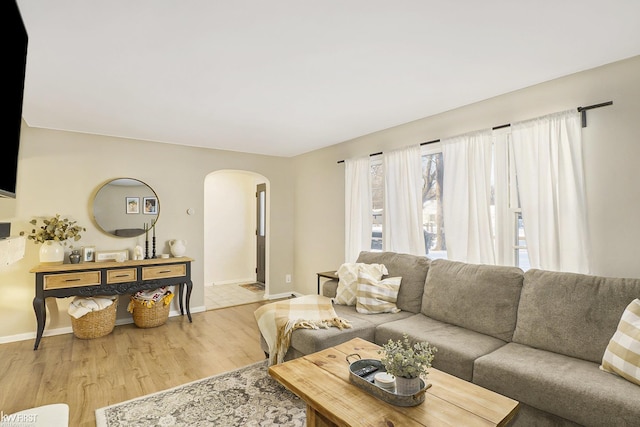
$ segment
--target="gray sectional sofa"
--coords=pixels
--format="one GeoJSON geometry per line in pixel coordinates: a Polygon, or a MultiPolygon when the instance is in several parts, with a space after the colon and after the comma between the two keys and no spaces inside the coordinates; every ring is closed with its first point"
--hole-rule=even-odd
{"type": "MultiPolygon", "coordinates": [[[[316,330],[300,329],[294,331],[286,360],[331,347],[356,336],[381,345],[406,333],[413,340],[427,341],[438,348],[433,367],[515,399],[522,404],[512,426],[640,426],[640,386],[598,368],[602,357],[626,306],[640,295],[640,279],[618,279],[531,269],[526,272],[514,267],[477,265],[388,252],[362,252],[356,262],[385,264],[390,276],[403,276],[397,300],[400,313],[368,314],[358,313],[354,306],[334,305],[338,315],[351,321],[353,328],[342,330],[334,328],[316,330]]],[[[323,287],[323,295],[335,297],[338,281],[327,281],[323,287]]]]}

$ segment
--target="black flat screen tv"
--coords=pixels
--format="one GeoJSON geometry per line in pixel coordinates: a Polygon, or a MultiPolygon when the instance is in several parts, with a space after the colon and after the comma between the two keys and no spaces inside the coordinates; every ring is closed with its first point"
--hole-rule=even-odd
{"type": "Polygon", "coordinates": [[[0,167],[2,171],[0,175],[0,197],[16,198],[16,187],[22,118],[22,112],[27,53],[28,36],[16,0],[1,0],[2,7],[1,13],[5,32],[5,55],[3,67],[4,74],[3,83],[4,87],[2,101],[5,107],[0,120],[0,130],[3,142],[1,146],[0,167]]]}

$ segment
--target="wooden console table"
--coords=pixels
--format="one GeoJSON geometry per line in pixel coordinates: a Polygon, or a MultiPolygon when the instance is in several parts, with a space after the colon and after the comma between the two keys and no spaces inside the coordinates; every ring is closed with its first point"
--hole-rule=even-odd
{"type": "Polygon", "coordinates": [[[133,294],[138,291],[176,285],[178,289],[178,296],[180,311],[183,316],[186,309],[189,322],[193,322],[190,311],[190,298],[192,289],[191,270],[191,263],[193,259],[185,257],[176,258],[135,260],[120,262],[111,261],[107,262],[90,262],[75,264],[49,265],[39,265],[29,271],[35,274],[35,296],[33,300],[33,305],[37,321],[37,332],[34,349],[37,350],[42,337],[46,320],[45,299],[49,297],[63,298],[73,296],[87,296],[133,294]]]}

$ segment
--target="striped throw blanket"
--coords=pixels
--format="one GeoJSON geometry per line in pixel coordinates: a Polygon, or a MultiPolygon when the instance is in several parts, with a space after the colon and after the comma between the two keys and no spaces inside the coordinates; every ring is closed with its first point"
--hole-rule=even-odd
{"type": "Polygon", "coordinates": [[[301,297],[275,302],[261,306],[254,313],[259,329],[269,348],[269,365],[277,364],[284,361],[284,357],[290,345],[291,335],[294,330],[302,328],[313,329],[336,327],[340,329],[351,328],[351,324],[345,319],[338,317],[332,305],[331,299],[320,295],[309,295],[301,297]]]}

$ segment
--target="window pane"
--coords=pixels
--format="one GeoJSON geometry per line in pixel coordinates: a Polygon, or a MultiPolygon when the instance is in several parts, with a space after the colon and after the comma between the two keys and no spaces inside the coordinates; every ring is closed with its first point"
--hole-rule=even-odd
{"type": "Polygon", "coordinates": [[[530,264],[528,254],[524,225],[522,217],[522,213],[518,211],[515,213],[516,217],[516,239],[514,247],[515,249],[515,253],[516,265],[522,269],[526,271],[530,268],[530,264]]]}
{"type": "Polygon", "coordinates": [[[443,178],[444,174],[442,153],[422,155],[423,185],[422,197],[423,203],[423,230],[425,239],[426,253],[430,259],[447,258],[445,232],[442,209],[442,192],[443,178]]]}
{"type": "Polygon", "coordinates": [[[371,251],[382,251],[383,247],[382,234],[383,218],[384,196],[384,183],[383,164],[379,159],[371,163],[372,210],[372,234],[371,251]]]}
{"type": "Polygon", "coordinates": [[[265,196],[265,192],[260,190],[259,195],[259,216],[260,214],[259,223],[259,236],[264,237],[265,235],[265,217],[266,213],[265,196]]]}

